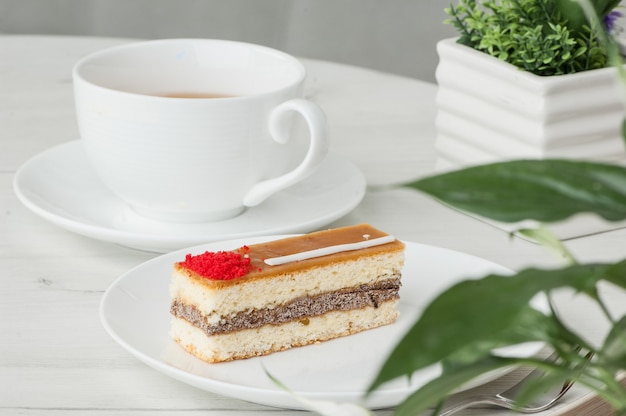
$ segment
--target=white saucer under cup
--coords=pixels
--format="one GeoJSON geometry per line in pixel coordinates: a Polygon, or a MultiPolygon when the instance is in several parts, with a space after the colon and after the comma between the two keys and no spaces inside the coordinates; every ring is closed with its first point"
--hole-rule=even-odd
{"type": "Polygon", "coordinates": [[[261,204],[247,209],[240,215],[225,220],[200,223],[188,223],[161,221],[140,216],[102,184],[85,155],[83,141],[74,140],[47,150],[33,157],[19,168],[14,178],[14,190],[20,201],[34,213],[56,225],[73,232],[96,239],[154,252],[166,252],[207,242],[260,235],[309,232],[325,226],[342,217],[354,209],[364,197],[366,184],[364,176],[352,162],[331,152],[309,178],[271,196],[261,204]]]}

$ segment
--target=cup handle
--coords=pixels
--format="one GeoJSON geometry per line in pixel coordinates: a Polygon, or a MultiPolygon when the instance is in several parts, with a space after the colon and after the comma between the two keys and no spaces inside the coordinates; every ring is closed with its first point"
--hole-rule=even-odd
{"type": "Polygon", "coordinates": [[[310,135],[310,144],[305,158],[295,169],[278,177],[262,181],[254,185],[243,198],[243,205],[251,207],[259,204],[271,195],[292,185],[304,179],[314,172],[327,155],[330,146],[326,117],[319,106],[308,100],[299,98],[287,101],[276,107],[270,115],[269,124],[270,133],[276,142],[283,144],[289,142],[289,124],[282,119],[290,112],[294,111],[299,113],[307,123],[310,135]]]}

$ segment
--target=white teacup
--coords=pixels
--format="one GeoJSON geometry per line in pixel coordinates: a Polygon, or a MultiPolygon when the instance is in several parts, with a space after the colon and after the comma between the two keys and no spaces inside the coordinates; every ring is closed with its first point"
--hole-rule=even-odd
{"type": "Polygon", "coordinates": [[[202,39],[170,39],[135,43],[95,52],[79,61],[73,69],[74,89],[79,130],[88,156],[97,174],[106,186],[143,216],[164,221],[191,222],[216,221],[236,216],[247,206],[257,205],[271,195],[304,179],[314,172],[326,155],[329,147],[326,119],[321,109],[315,104],[302,98],[305,68],[297,59],[285,53],[262,46],[230,41],[202,39]],[[301,151],[292,138],[292,113],[301,114],[309,132],[308,150],[301,151]]]}

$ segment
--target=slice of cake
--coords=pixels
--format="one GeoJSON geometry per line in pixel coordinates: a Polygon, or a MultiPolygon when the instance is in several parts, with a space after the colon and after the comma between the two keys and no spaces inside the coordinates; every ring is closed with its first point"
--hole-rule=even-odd
{"type": "Polygon", "coordinates": [[[394,322],[398,315],[396,308],[399,297],[401,270],[404,260],[404,243],[366,223],[242,247],[234,251],[208,252],[196,255],[187,254],[185,260],[175,264],[171,286],[171,312],[173,316],[171,334],[174,340],[190,353],[208,362],[218,362],[252,357],[340,337],[394,322]]]}

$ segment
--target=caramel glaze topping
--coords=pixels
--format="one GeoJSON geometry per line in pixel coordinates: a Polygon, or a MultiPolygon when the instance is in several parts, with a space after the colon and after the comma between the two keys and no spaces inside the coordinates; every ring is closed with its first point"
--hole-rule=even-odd
{"type": "Polygon", "coordinates": [[[334,262],[339,262],[364,256],[403,250],[405,245],[399,240],[380,245],[352,251],[345,251],[329,255],[279,265],[271,266],[264,263],[265,259],[283,256],[335,245],[348,244],[389,235],[367,224],[360,224],[352,226],[320,231],[300,236],[292,237],[248,246],[250,251],[246,254],[251,258],[251,272],[240,278],[229,280],[215,280],[205,279],[188,269],[184,268],[180,262],[173,265],[177,271],[199,280],[205,285],[216,288],[242,284],[255,279],[260,279],[289,273],[298,270],[324,266],[334,262]]]}

